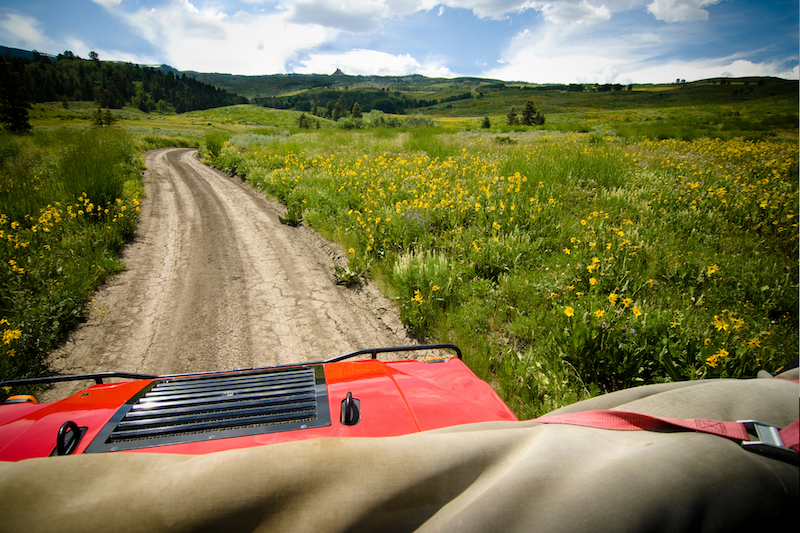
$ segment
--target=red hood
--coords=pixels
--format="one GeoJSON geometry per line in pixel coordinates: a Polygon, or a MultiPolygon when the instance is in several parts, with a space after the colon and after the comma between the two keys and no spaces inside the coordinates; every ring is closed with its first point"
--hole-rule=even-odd
{"type": "MultiPolygon", "coordinates": [[[[291,367],[96,385],[61,401],[47,404],[20,403],[0,406],[0,460],[11,461],[51,455],[56,447],[56,435],[66,422],[72,421],[84,434],[74,453],[85,453],[125,450],[145,452],[196,454],[304,439],[331,437],[376,437],[393,436],[456,425],[489,421],[515,421],[516,417],[485,382],[478,379],[460,360],[453,358],[446,362],[401,361],[386,363],[374,360],[328,363],[291,367]],[[199,423],[197,431],[182,431],[165,436],[120,439],[119,444],[109,443],[119,431],[118,423],[135,410],[134,404],[150,401],[162,385],[198,388],[213,380],[229,381],[280,377],[290,373],[312,376],[306,401],[314,413],[300,418],[281,418],[281,414],[269,414],[270,422],[249,419],[233,429],[210,428],[199,423]],[[348,391],[356,402],[358,414],[356,425],[343,424],[339,416],[348,391]]],[[[202,395],[241,397],[244,385],[239,385],[238,391],[215,389],[202,395]]],[[[185,424],[186,413],[181,412],[179,416],[160,419],[180,418],[180,423],[185,424]]]]}

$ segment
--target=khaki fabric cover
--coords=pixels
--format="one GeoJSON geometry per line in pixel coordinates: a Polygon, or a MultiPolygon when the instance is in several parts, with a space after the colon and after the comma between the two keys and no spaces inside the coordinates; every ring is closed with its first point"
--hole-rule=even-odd
{"type": "MultiPolygon", "coordinates": [[[[399,531],[509,532],[524,531],[765,531],[767,526],[796,523],[800,495],[798,467],[743,450],[736,442],[716,436],[687,432],[629,432],[521,422],[473,424],[393,438],[312,440],[196,456],[144,453],[99,454],[26,460],[16,463],[0,463],[0,531],[135,531],[158,532],[225,531],[326,532],[399,531]]],[[[557,412],[615,408],[655,415],[733,420],[751,418],[783,426],[798,418],[798,383],[778,379],[712,380],[640,387],[581,402],[557,412]]]]}

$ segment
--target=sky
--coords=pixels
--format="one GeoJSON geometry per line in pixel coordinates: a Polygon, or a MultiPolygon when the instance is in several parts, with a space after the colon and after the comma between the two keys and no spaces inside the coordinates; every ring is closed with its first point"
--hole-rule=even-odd
{"type": "Polygon", "coordinates": [[[0,0],[0,45],[54,54],[68,50],[85,59],[94,50],[102,60],[126,61],[146,65],[167,64],[180,70],[251,75],[290,73],[332,74],[337,68],[349,75],[398,75],[419,74],[431,77],[470,76],[537,83],[669,83],[681,78],[690,81],[713,77],[770,76],[798,79],[800,0],[226,0],[0,0]]]}

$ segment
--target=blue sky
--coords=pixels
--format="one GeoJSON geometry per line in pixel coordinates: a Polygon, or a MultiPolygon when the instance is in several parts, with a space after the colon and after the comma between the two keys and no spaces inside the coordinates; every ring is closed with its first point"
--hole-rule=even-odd
{"type": "Polygon", "coordinates": [[[56,54],[68,49],[82,57],[95,50],[102,59],[151,64],[165,63],[182,70],[254,75],[295,72],[330,74],[338,67],[347,74],[473,76],[542,83],[659,83],[722,76],[775,76],[797,79],[800,42],[798,0],[285,0],[0,0],[0,45],[56,54]]]}

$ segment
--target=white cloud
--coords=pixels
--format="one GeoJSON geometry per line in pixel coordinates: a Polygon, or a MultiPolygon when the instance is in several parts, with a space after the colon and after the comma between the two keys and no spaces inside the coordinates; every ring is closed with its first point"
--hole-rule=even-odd
{"type": "Polygon", "coordinates": [[[128,52],[112,49],[99,48],[88,44],[84,41],[75,37],[69,37],[64,40],[66,49],[71,51],[77,56],[87,59],[90,51],[95,51],[98,55],[100,60],[109,60],[127,62],[144,65],[156,65],[161,63],[156,58],[134,54],[128,52]]]}
{"type": "Polygon", "coordinates": [[[591,24],[609,19],[613,10],[626,9],[634,5],[643,3],[647,0],[422,0],[420,5],[427,9],[439,4],[449,7],[467,9],[472,11],[478,18],[502,19],[511,14],[533,9],[543,13],[547,21],[561,24],[566,23],[591,24]]]}
{"type": "MultiPolygon", "coordinates": [[[[547,1],[517,0],[283,0],[280,4],[290,15],[291,21],[299,23],[312,23],[355,33],[373,31],[383,26],[381,20],[393,16],[406,16],[421,11],[429,11],[438,7],[438,14],[442,16],[445,8],[464,9],[472,11],[474,15],[480,18],[502,19],[509,13],[514,13],[530,9],[543,9],[548,6],[554,6],[562,4],[586,4],[587,0],[553,0],[547,1]]],[[[248,0],[254,3],[259,0],[248,0]]]]}
{"type": "Polygon", "coordinates": [[[53,46],[52,40],[45,36],[41,29],[41,22],[36,18],[14,12],[0,12],[0,32],[3,35],[2,44],[8,46],[22,49],[46,51],[53,46]]]}
{"type": "Polygon", "coordinates": [[[361,49],[355,49],[341,54],[311,54],[308,59],[300,61],[303,66],[293,70],[299,73],[315,73],[332,74],[337,68],[349,75],[368,75],[399,76],[413,74],[422,74],[429,77],[452,77],[453,75],[447,68],[433,61],[422,64],[409,54],[395,55],[373,50],[361,49]]]}
{"type": "MultiPolygon", "coordinates": [[[[687,61],[671,61],[658,65],[643,67],[629,73],[638,81],[643,79],[642,83],[659,83],[668,82],[680,78],[690,81],[718,77],[772,76],[790,78],[792,71],[782,71],[781,63],[773,62],[755,63],[747,60],[726,58],[687,61]]],[[[797,79],[797,66],[794,71],[794,78],[797,79]]]]}
{"type": "Polygon", "coordinates": [[[621,54],[615,43],[607,39],[602,43],[589,43],[585,46],[573,44],[573,32],[564,27],[550,27],[534,32],[526,30],[517,35],[503,54],[501,66],[484,73],[485,76],[492,78],[547,83],[616,83],[619,77],[621,54]]]}
{"type": "MultiPolygon", "coordinates": [[[[648,28],[612,20],[612,14],[631,9],[648,19],[645,9],[664,22],[688,22],[709,17],[705,8],[723,0],[280,0],[238,0],[235,10],[229,0],[162,0],[144,7],[115,0],[93,0],[128,23],[136,32],[165,54],[163,61],[184,70],[255,75],[286,72],[286,65],[296,65],[295,72],[333,73],[338,67],[348,74],[405,75],[415,73],[439,77],[455,76],[440,57],[419,58],[395,49],[392,54],[371,49],[372,36],[358,44],[361,37],[348,37],[346,48],[335,41],[344,33],[377,33],[388,18],[406,16],[426,9],[433,15],[455,16],[451,9],[471,10],[475,17],[498,20],[518,12],[535,9],[539,14],[530,29],[516,35],[491,68],[480,74],[491,78],[560,83],[629,83],[668,82],[680,77],[688,80],[717,76],[727,71],[737,75],[772,75],[797,78],[797,68],[787,70],[793,58],[777,63],[749,63],[744,56],[681,62],[663,59],[684,45],[689,31],[697,39],[707,31],[699,26],[666,25],[649,19],[648,28]],[[244,2],[252,5],[236,13],[244,2]]],[[[28,34],[44,38],[35,19],[28,20],[28,34]]],[[[125,58],[129,56],[111,51],[96,50],[103,58],[125,58]]],[[[9,18],[0,12],[0,25],[9,18]]],[[[13,29],[18,30],[26,25],[15,23],[13,29]]],[[[10,32],[0,26],[4,35],[10,32]]],[[[462,12],[457,16],[472,17],[462,12]]]]}
{"type": "MultiPolygon", "coordinates": [[[[311,23],[354,33],[372,32],[382,27],[382,19],[395,16],[406,16],[421,11],[429,11],[438,7],[438,14],[443,15],[445,7],[471,10],[478,18],[503,19],[507,13],[523,11],[532,7],[550,5],[554,2],[533,2],[529,0],[282,0],[281,5],[289,14],[291,22],[302,23],[311,23]]],[[[581,3],[587,0],[555,0],[556,3],[581,3]]]]}
{"type": "Polygon", "coordinates": [[[289,14],[288,20],[298,24],[315,24],[354,33],[365,33],[375,31],[381,27],[381,20],[386,9],[386,2],[382,0],[362,0],[349,2],[341,0],[291,0],[282,4],[289,14]]]}
{"type": "Polygon", "coordinates": [[[574,24],[589,25],[607,21],[611,18],[611,11],[605,5],[596,7],[590,4],[585,0],[578,2],[560,2],[549,4],[545,4],[541,9],[547,21],[556,24],[574,24]]]}
{"type": "Polygon", "coordinates": [[[693,60],[655,59],[664,56],[665,48],[671,44],[651,33],[620,34],[614,37],[588,35],[577,26],[563,27],[548,26],[534,33],[526,29],[514,38],[495,68],[482,72],[483,76],[500,79],[547,83],[667,83],[679,78],[690,81],[721,76],[726,72],[731,76],[774,76],[797,79],[798,68],[787,70],[785,64],[793,58],[778,61],[757,63],[744,59],[740,55],[693,60]],[[576,39],[576,33],[583,33],[581,40],[576,39]]]}
{"type": "Polygon", "coordinates": [[[120,5],[122,2],[122,0],[91,0],[95,3],[100,5],[104,7],[112,7],[120,5]]]}
{"type": "Polygon", "coordinates": [[[286,62],[300,50],[311,48],[333,39],[337,32],[317,25],[298,25],[287,21],[288,13],[258,14],[240,12],[230,15],[214,9],[199,9],[187,0],[171,0],[158,7],[149,9],[141,8],[133,13],[111,10],[126,21],[137,33],[164,52],[167,63],[181,70],[255,75],[267,73],[284,73],[286,62]]]}
{"type": "Polygon", "coordinates": [[[775,76],[788,79],[796,79],[794,80],[800,79],[800,65],[795,65],[792,69],[788,70],[784,70],[775,74],[775,76]]]}
{"type": "Polygon", "coordinates": [[[704,20],[708,20],[709,15],[708,11],[702,8],[719,3],[722,0],[655,0],[647,6],[647,10],[651,13],[658,19],[669,23],[682,22],[690,22],[704,20]]]}

